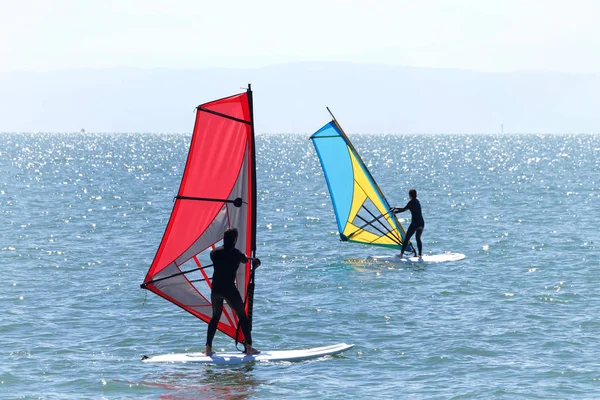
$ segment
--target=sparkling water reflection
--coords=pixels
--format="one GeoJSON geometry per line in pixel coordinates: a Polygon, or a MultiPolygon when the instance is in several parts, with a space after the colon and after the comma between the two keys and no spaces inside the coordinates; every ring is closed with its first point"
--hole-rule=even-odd
{"type": "MultiPolygon", "coordinates": [[[[333,211],[322,172],[308,136],[262,135],[257,136],[259,200],[258,254],[264,262],[257,274],[254,335],[258,348],[290,349],[342,342],[357,344],[350,352],[324,360],[234,367],[175,365],[150,366],[139,362],[140,355],[202,350],[206,326],[164,300],[138,289],[164,232],[185,162],[189,136],[173,134],[3,134],[0,157],[3,178],[0,189],[3,284],[0,296],[5,311],[0,323],[0,350],[4,356],[0,372],[0,397],[11,398],[236,398],[337,398],[342,397],[415,398],[594,398],[600,396],[596,354],[599,343],[600,296],[598,290],[600,195],[600,136],[594,135],[352,135],[352,140],[392,205],[404,205],[409,187],[418,189],[427,225],[423,238],[426,253],[463,252],[468,258],[462,262],[419,266],[365,264],[351,261],[390,251],[339,242],[333,211]]],[[[232,342],[218,334],[214,344],[218,350],[232,350],[232,342]]]]}

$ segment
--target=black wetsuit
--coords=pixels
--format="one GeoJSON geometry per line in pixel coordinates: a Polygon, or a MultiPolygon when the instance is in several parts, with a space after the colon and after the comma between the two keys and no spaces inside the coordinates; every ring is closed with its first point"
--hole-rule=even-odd
{"type": "Polygon", "coordinates": [[[245,343],[252,345],[251,333],[249,327],[249,322],[244,310],[244,305],[239,292],[235,285],[235,279],[238,267],[242,263],[248,262],[248,258],[240,251],[236,247],[226,248],[221,246],[211,251],[210,256],[213,263],[214,269],[211,294],[212,310],[212,317],[208,326],[206,346],[211,346],[223,308],[223,301],[226,300],[230,307],[235,311],[238,316],[240,325],[245,338],[245,343]]]}
{"type": "Polygon", "coordinates": [[[404,208],[400,208],[398,212],[402,212],[407,210],[411,210],[411,223],[408,228],[405,235],[404,241],[402,245],[401,251],[403,254],[412,236],[416,231],[416,238],[418,250],[418,254],[422,256],[422,248],[421,235],[424,229],[424,225],[425,225],[419,200],[415,198],[411,198],[411,199],[404,208]]]}

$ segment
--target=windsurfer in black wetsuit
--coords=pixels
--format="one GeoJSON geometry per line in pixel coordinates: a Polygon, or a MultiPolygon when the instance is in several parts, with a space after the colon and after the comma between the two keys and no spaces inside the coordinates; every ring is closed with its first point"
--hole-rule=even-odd
{"type": "Polygon", "coordinates": [[[223,246],[218,247],[211,251],[210,256],[213,263],[214,271],[212,281],[211,299],[212,305],[212,317],[207,329],[207,337],[205,354],[209,356],[213,355],[212,347],[212,343],[223,308],[223,301],[226,300],[230,307],[237,313],[244,337],[245,353],[249,355],[259,354],[261,352],[253,348],[250,328],[248,319],[244,310],[244,305],[239,292],[235,285],[235,281],[237,270],[240,264],[244,264],[251,260],[255,269],[261,264],[259,258],[252,258],[248,257],[235,247],[238,236],[238,232],[236,228],[230,228],[225,231],[223,239],[223,246]]]}
{"type": "Polygon", "coordinates": [[[409,194],[410,200],[404,208],[399,208],[395,207],[391,210],[395,213],[400,213],[410,209],[411,213],[411,222],[406,232],[399,257],[403,257],[406,248],[412,235],[416,233],[416,238],[418,250],[418,257],[422,259],[422,248],[421,235],[424,229],[424,220],[422,214],[420,202],[417,198],[417,191],[414,189],[410,189],[409,194]]]}

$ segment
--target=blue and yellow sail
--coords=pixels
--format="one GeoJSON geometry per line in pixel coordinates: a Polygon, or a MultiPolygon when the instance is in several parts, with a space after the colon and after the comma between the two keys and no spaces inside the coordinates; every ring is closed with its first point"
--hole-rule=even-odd
{"type": "MultiPolygon", "coordinates": [[[[341,240],[400,249],[403,243],[405,232],[378,186],[350,141],[334,117],[333,120],[314,133],[311,137],[322,166],[333,204],[341,240]]],[[[410,243],[406,250],[415,252],[410,243]]]]}

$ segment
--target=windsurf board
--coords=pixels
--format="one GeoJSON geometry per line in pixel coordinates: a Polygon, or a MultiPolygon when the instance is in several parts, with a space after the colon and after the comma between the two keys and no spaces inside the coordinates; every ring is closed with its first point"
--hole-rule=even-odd
{"type": "Polygon", "coordinates": [[[421,258],[414,256],[409,257],[405,256],[401,258],[397,255],[375,256],[371,256],[366,259],[366,261],[384,262],[395,263],[437,263],[454,261],[458,261],[467,257],[463,254],[459,253],[443,253],[441,254],[429,255],[425,255],[421,258]]]}
{"type": "Polygon", "coordinates": [[[293,362],[319,358],[324,356],[337,354],[352,348],[354,344],[339,343],[334,345],[296,350],[286,350],[264,351],[256,355],[247,355],[241,352],[233,353],[235,352],[216,353],[211,356],[206,356],[203,352],[189,353],[177,353],[154,356],[150,357],[146,356],[142,356],[142,362],[147,363],[192,363],[215,364],[239,364],[249,362],[273,362],[284,361],[293,362]]]}

